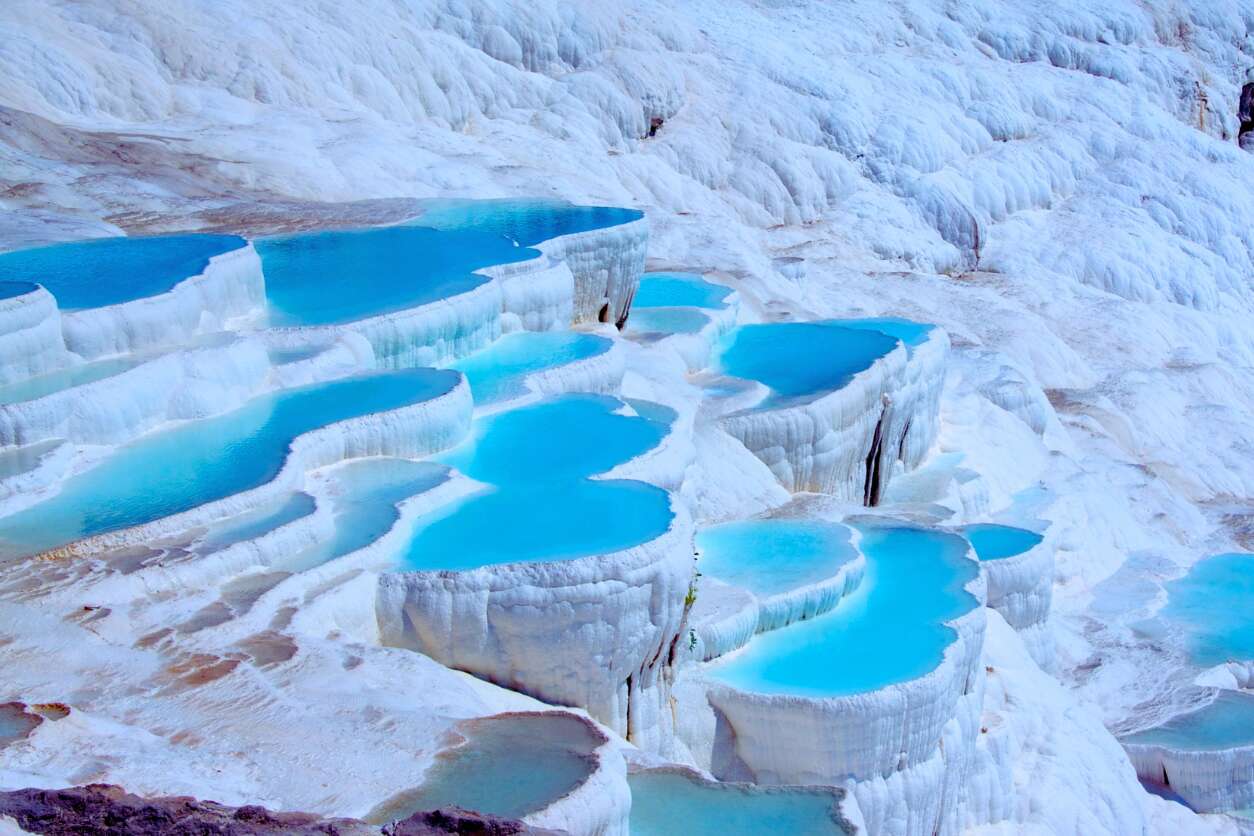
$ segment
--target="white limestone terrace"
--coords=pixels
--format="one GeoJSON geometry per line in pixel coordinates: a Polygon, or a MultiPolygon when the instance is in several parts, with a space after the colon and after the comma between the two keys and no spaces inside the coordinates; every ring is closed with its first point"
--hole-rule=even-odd
{"type": "Polygon", "coordinates": [[[698,551],[697,569],[701,577],[694,606],[689,614],[691,651],[704,662],[746,645],[755,633],[781,628],[797,620],[816,617],[831,610],[856,589],[862,581],[866,560],[856,545],[859,532],[846,526],[814,520],[778,518],[729,523],[700,530],[695,538],[698,551]]]}
{"type": "Polygon", "coordinates": [[[70,365],[73,359],[87,360],[188,343],[197,335],[241,326],[264,316],[264,294],[260,263],[253,247],[241,237],[221,235],[179,235],[142,238],[107,238],[0,254],[0,279],[39,285],[55,298],[55,311],[44,304],[39,322],[21,323],[27,350],[35,354],[63,355],[57,366],[70,365]]]}
{"type": "Polygon", "coordinates": [[[436,201],[420,203],[421,213],[409,223],[363,230],[339,230],[281,236],[260,241],[272,325],[321,333],[355,332],[371,343],[378,365],[390,367],[445,364],[489,345],[508,329],[546,330],[599,321],[621,325],[643,267],[649,229],[641,211],[523,200],[515,201],[436,201]],[[371,294],[357,292],[363,281],[371,281],[371,294]]]}
{"type": "MultiPolygon", "coordinates": [[[[403,356],[379,356],[379,348],[352,330],[276,329],[236,339],[225,333],[203,337],[201,331],[255,325],[266,313],[257,309],[263,283],[258,269],[226,269],[242,258],[256,268],[257,254],[241,237],[218,235],[185,235],[148,238],[114,238],[12,252],[1,257],[0,268],[6,276],[42,279],[60,294],[68,311],[58,311],[47,292],[24,279],[7,281],[14,351],[33,365],[1,391],[5,446],[33,449],[42,442],[60,438],[74,445],[11,477],[5,506],[10,513],[59,488],[59,483],[108,454],[105,445],[125,443],[165,423],[206,418],[236,409],[267,390],[322,382],[388,361],[403,365],[425,351],[452,360],[476,342],[445,341],[428,308],[448,307],[442,299],[399,314],[426,324],[399,337],[403,356]],[[52,346],[51,361],[27,345],[31,336],[52,346]],[[104,353],[110,357],[85,363],[80,357],[104,353]]],[[[458,235],[419,229],[423,242],[433,237],[457,239],[434,256],[436,295],[466,259],[517,259],[518,244],[573,230],[577,240],[561,244],[582,259],[581,281],[547,255],[526,260],[540,275],[530,296],[557,299],[566,319],[532,323],[544,327],[569,325],[574,298],[600,279],[633,292],[647,229],[636,212],[523,201],[478,210],[509,229],[458,235]],[[630,226],[631,256],[609,243],[614,233],[589,236],[601,223],[612,227],[624,221],[630,226]],[[496,248],[468,247],[474,255],[457,252],[457,244],[482,244],[487,236],[496,248]],[[556,290],[545,276],[558,275],[556,290]]],[[[368,307],[389,306],[389,288],[423,274],[411,265],[396,267],[409,251],[371,250],[372,236],[412,233],[404,227],[343,234],[368,246],[331,248],[320,237],[299,243],[313,255],[296,266],[316,266],[332,276],[347,263],[364,272],[377,267],[384,291],[369,295],[368,307]]],[[[594,348],[529,369],[525,385],[557,392],[574,387],[603,390],[616,388],[622,364],[613,342],[586,335],[575,339],[594,348]]],[[[284,289],[282,268],[266,303],[274,311],[295,296],[302,313],[316,319],[346,305],[335,284],[297,275],[300,290],[284,289]]],[[[500,333],[500,288],[486,317],[488,335],[500,333]]],[[[513,270],[513,284],[527,288],[534,271],[513,270]]],[[[503,283],[481,275],[464,283],[475,289],[503,283]]],[[[528,318],[527,309],[511,313],[515,326],[528,318]]],[[[404,306],[415,290],[390,301],[404,306]]],[[[462,325],[444,322],[455,333],[462,325]]]]}
{"type": "MultiPolygon", "coordinates": [[[[0,238],[11,246],[126,232],[182,230],[268,212],[315,217],[323,202],[438,195],[552,194],[580,202],[640,206],[649,213],[652,256],[663,263],[726,271],[753,318],[898,315],[939,324],[953,339],[936,453],[963,457],[948,473],[949,525],[987,519],[1028,490],[1044,493],[1058,560],[1052,622],[1061,682],[1041,673],[999,612],[988,610],[984,715],[960,817],[979,832],[1188,833],[1219,829],[1216,820],[1146,794],[1104,722],[1118,728],[1149,701],[1169,714],[1174,667],[1130,626],[1153,610],[1155,590],[1204,555],[1248,549],[1254,476],[1241,429],[1251,412],[1250,270],[1253,160],[1236,145],[1235,101],[1251,59],[1249,9],[1238,3],[1029,2],[978,0],[958,5],[908,0],[566,3],[559,0],[417,3],[359,0],[315,13],[291,3],[164,3],[14,1],[0,10],[0,135],[6,171],[0,238]]],[[[22,750],[17,779],[68,783],[100,777],[146,792],[180,792],[291,808],[365,812],[397,784],[417,784],[443,712],[496,713],[512,695],[407,654],[327,639],[343,623],[309,621],[292,660],[267,666],[204,633],[193,662],[186,636],[164,642],[169,651],[130,649],[130,603],[83,601],[46,612],[36,591],[4,612],[7,688],[33,701],[72,699],[81,723],[67,746],[22,750]],[[203,683],[219,665],[237,662],[234,672],[203,683]]],[[[697,422],[684,497],[704,523],[758,515],[789,500],[766,466],[718,430],[697,422]]],[[[623,391],[689,411],[696,396],[672,368],[630,352],[623,391]]]]}
{"type": "Polygon", "coordinates": [[[204,234],[92,240],[0,254],[0,278],[5,288],[2,330],[18,368],[0,371],[0,380],[18,381],[89,360],[187,344],[200,334],[263,324],[303,327],[314,333],[286,336],[287,342],[327,342],[347,333],[365,336],[379,366],[406,367],[447,362],[487,345],[505,330],[565,328],[577,322],[623,322],[643,266],[649,229],[640,211],[533,200],[496,202],[437,201],[419,204],[420,217],[407,225],[358,230],[304,233],[261,241],[264,264],[251,244],[238,236],[204,234]],[[372,294],[352,292],[366,274],[374,278],[372,294]]]}
{"type": "Polygon", "coordinates": [[[1170,789],[1196,810],[1204,812],[1225,812],[1254,808],[1254,696],[1248,692],[1208,689],[1200,696],[1197,708],[1172,718],[1163,724],[1126,735],[1121,740],[1141,778],[1170,789]]]}
{"type": "Polygon", "coordinates": [[[743,649],[706,664],[698,675],[714,716],[685,730],[699,761],[704,757],[716,776],[741,774],[763,784],[838,784],[847,781],[871,832],[929,833],[956,828],[967,764],[973,756],[983,689],[984,582],[966,541],[954,535],[885,521],[865,521],[861,548],[867,556],[866,577],[857,593],[825,615],[754,637],[743,649]],[[716,743],[720,737],[733,742],[731,750],[716,743]]]}
{"type": "Polygon", "coordinates": [[[178,424],[150,434],[118,449],[93,467],[69,476],[50,497],[0,519],[0,540],[7,558],[45,552],[65,555],[145,542],[257,508],[300,485],[306,472],[348,458],[377,455],[420,456],[452,446],[468,431],[472,404],[466,380],[453,371],[421,370],[370,374],[260,396],[231,411],[212,418],[178,424]]]}
{"type": "Polygon", "coordinates": [[[270,388],[271,364],[263,341],[224,332],[207,341],[171,351],[132,354],[76,365],[0,388],[0,447],[22,446],[60,438],[75,444],[109,445],[126,442],[167,422],[202,418],[227,410],[270,388]]]}
{"type": "Polygon", "coordinates": [[[672,735],[669,684],[687,609],[686,597],[692,580],[692,527],[687,509],[665,490],[635,479],[677,483],[686,464],[663,439],[674,431],[675,413],[604,396],[573,394],[482,417],[468,442],[442,459],[483,487],[417,521],[398,561],[379,577],[378,628],[383,643],[416,649],[445,664],[554,703],[585,708],[596,719],[637,745],[662,748],[672,735]]]}
{"type": "Polygon", "coordinates": [[[727,375],[759,382],[767,391],[756,404],[735,409],[721,418],[723,427],[770,467],[784,487],[794,492],[812,491],[877,505],[896,468],[915,468],[930,449],[938,431],[939,402],[949,341],[943,330],[903,320],[834,320],[818,322],[786,322],[743,326],[726,337],[713,366],[727,375]]]}
{"type": "Polygon", "coordinates": [[[976,523],[962,527],[959,532],[971,542],[986,578],[987,590],[987,606],[1000,612],[1010,626],[1019,631],[1039,664],[1047,670],[1051,666],[1053,650],[1045,625],[1049,616],[1054,580],[1055,563],[1053,546],[1043,535],[1027,529],[995,523],[976,523]]]}
{"type": "MultiPolygon", "coordinates": [[[[456,788],[441,788],[450,802],[455,791],[483,791],[500,801],[498,778],[516,768],[552,768],[544,794],[528,798],[518,784],[514,799],[534,805],[527,819],[574,833],[624,833],[629,798],[622,755],[603,732],[581,716],[559,715],[540,703],[440,667],[419,654],[383,649],[306,632],[298,622],[240,636],[233,644],[221,644],[221,628],[209,626],[189,633],[168,629],[123,642],[145,617],[104,608],[85,613],[85,625],[52,615],[38,619],[40,634],[7,649],[8,658],[24,662],[50,651],[67,660],[80,652],[108,662],[108,670],[92,682],[73,673],[25,664],[10,685],[32,695],[32,709],[45,719],[1,751],[4,784],[56,786],[83,780],[84,757],[99,752],[94,768],[149,795],[162,784],[190,790],[219,775],[218,798],[291,809],[350,810],[354,817],[368,817],[410,787],[434,792],[451,753],[460,744],[493,746],[492,732],[500,730],[517,758],[491,757],[469,767],[456,788]],[[110,702],[123,689],[137,686],[148,692],[122,720],[110,702]],[[362,748],[337,753],[338,731],[351,722],[362,748]],[[275,753],[303,765],[299,773],[268,768],[275,753]],[[354,781],[334,780],[350,762],[354,781]],[[310,729],[303,735],[290,734],[293,721],[310,729]],[[490,734],[474,734],[481,724],[490,734]]],[[[22,609],[9,601],[0,606],[0,620],[7,636],[22,609]]],[[[138,599],[137,609],[162,605],[138,599]]]]}
{"type": "Polygon", "coordinates": [[[677,352],[685,361],[690,372],[706,368],[715,345],[736,324],[740,305],[739,295],[731,288],[693,273],[666,271],[654,271],[643,274],[625,329],[629,336],[647,345],[664,341],[666,349],[677,352]]]}
{"type": "Polygon", "coordinates": [[[477,407],[481,409],[498,409],[507,406],[518,406],[518,402],[566,392],[618,393],[626,366],[622,344],[608,335],[578,331],[549,331],[521,331],[505,335],[486,348],[458,360],[451,366],[466,375],[477,407]]]}

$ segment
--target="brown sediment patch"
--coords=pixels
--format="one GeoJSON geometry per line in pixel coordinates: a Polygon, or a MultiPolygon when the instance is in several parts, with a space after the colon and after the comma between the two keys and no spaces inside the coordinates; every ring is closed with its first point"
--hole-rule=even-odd
{"type": "Polygon", "coordinates": [[[253,635],[239,642],[237,646],[249,656],[253,664],[259,667],[266,667],[288,661],[294,657],[298,649],[294,640],[290,637],[281,633],[267,630],[253,635]]]}
{"type": "Polygon", "coordinates": [[[154,646],[162,640],[172,635],[174,631],[173,628],[163,628],[159,630],[145,635],[139,638],[135,643],[135,648],[148,649],[154,646]]]}
{"type": "Polygon", "coordinates": [[[218,626],[227,622],[234,618],[234,611],[223,602],[218,601],[203,607],[186,620],[177,625],[177,632],[185,635],[192,634],[211,627],[218,626]]]}
{"type": "Polygon", "coordinates": [[[62,702],[38,703],[32,706],[32,710],[44,718],[51,721],[55,721],[63,719],[68,716],[72,712],[70,706],[62,702]]]}
{"type": "Polygon", "coordinates": [[[222,678],[233,672],[240,663],[239,659],[230,659],[208,654],[193,654],[169,666],[165,671],[176,679],[176,687],[189,688],[199,687],[222,678]]]}
{"type": "Polygon", "coordinates": [[[19,702],[0,703],[0,748],[22,740],[29,736],[45,720],[38,715],[27,710],[26,704],[19,702]]]}

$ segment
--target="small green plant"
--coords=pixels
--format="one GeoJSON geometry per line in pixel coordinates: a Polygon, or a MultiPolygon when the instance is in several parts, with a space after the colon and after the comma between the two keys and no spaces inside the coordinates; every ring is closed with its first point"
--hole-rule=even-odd
{"type": "MultiPolygon", "coordinates": [[[[685,610],[690,610],[697,599],[697,590],[698,580],[703,574],[696,570],[694,565],[693,577],[690,583],[684,600],[685,610]]],[[[694,552],[694,564],[696,564],[699,554],[694,552]]]]}

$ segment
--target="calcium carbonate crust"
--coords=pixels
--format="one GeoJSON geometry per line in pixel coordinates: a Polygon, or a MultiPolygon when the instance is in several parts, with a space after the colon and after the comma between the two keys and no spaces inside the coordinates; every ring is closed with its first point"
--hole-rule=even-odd
{"type": "Polygon", "coordinates": [[[553,238],[540,244],[541,255],[520,262],[486,267],[476,271],[485,281],[464,292],[398,311],[381,314],[341,324],[296,327],[290,330],[328,338],[350,331],[368,340],[379,367],[394,368],[447,364],[489,345],[504,333],[519,330],[553,330],[584,322],[597,322],[597,314],[587,315],[580,304],[603,299],[605,304],[629,304],[643,268],[648,229],[643,219],[615,226],[553,238]]]}
{"type": "Polygon", "coordinates": [[[70,364],[74,358],[67,350],[62,330],[61,315],[54,298],[42,286],[32,285],[28,291],[8,298],[0,299],[0,383],[10,383],[53,371],[70,364]]]}
{"type": "Polygon", "coordinates": [[[270,363],[261,341],[244,337],[221,344],[172,351],[103,379],[57,391],[29,401],[0,405],[0,446],[25,445],[60,438],[73,444],[112,445],[125,443],[166,422],[204,418],[232,410],[269,387],[270,363]]]}
{"type": "Polygon", "coordinates": [[[686,612],[684,601],[692,576],[692,526],[687,510],[671,501],[672,519],[666,531],[644,544],[613,553],[553,562],[501,564],[462,571],[389,572],[379,576],[378,605],[379,633],[384,644],[417,649],[444,664],[554,704],[581,707],[618,734],[643,747],[660,746],[670,736],[669,679],[686,612]]]}
{"type": "Polygon", "coordinates": [[[955,815],[957,805],[944,802],[957,794],[973,738],[972,715],[978,718],[984,672],[979,663],[984,633],[986,588],[982,574],[976,576],[964,587],[977,601],[969,611],[945,623],[955,634],[937,667],[920,677],[869,692],[842,697],[817,698],[751,693],[705,677],[701,684],[718,723],[727,724],[721,733],[734,742],[734,764],[753,780],[768,784],[830,784],[850,786],[872,832],[880,832],[876,826],[893,821],[893,832],[922,836],[941,830],[942,821],[955,815]]]}
{"type": "Polygon", "coordinates": [[[202,273],[182,280],[165,293],[98,308],[61,312],[61,321],[66,347],[86,360],[187,343],[195,336],[260,322],[264,318],[265,296],[261,260],[251,243],[240,248],[211,257],[202,273]]]}
{"type": "Polygon", "coordinates": [[[1157,744],[1135,742],[1126,739],[1121,741],[1139,777],[1169,787],[1195,809],[1202,812],[1221,812],[1254,808],[1254,745],[1189,750],[1157,744]]]}
{"type": "Polygon", "coordinates": [[[1046,670],[1051,666],[1054,651],[1052,637],[1045,628],[1050,612],[1053,589],[1055,563],[1053,542],[1048,537],[1023,553],[993,560],[981,561],[981,569],[987,580],[988,606],[998,611],[1013,628],[1020,632],[1034,659],[1046,670]]]}
{"type": "Polygon", "coordinates": [[[744,410],[722,417],[722,425],[770,468],[784,487],[791,491],[824,493],[855,501],[873,501],[867,470],[879,428],[882,463],[876,497],[887,487],[897,461],[907,470],[918,466],[934,442],[939,428],[939,403],[949,342],[944,330],[933,328],[925,341],[910,351],[901,343],[855,376],[843,387],[798,404],[744,410]]]}
{"type": "Polygon", "coordinates": [[[290,445],[279,473],[266,484],[145,524],[83,539],[47,552],[47,556],[79,555],[154,540],[254,509],[301,485],[308,471],[344,460],[369,456],[418,457],[452,447],[469,432],[473,404],[465,377],[459,377],[449,390],[430,399],[398,408],[340,421],[298,436],[290,445]]]}
{"type": "Polygon", "coordinates": [[[812,618],[830,611],[859,587],[865,574],[866,558],[859,552],[854,558],[841,566],[830,578],[795,589],[761,598],[748,591],[709,577],[702,580],[697,601],[690,618],[696,644],[694,654],[704,662],[740,648],[749,642],[753,635],[781,628],[796,621],[812,618]]]}

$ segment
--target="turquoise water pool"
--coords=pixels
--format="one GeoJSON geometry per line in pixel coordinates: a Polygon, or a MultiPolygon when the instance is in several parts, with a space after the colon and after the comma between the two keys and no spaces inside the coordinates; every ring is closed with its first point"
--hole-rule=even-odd
{"type": "Polygon", "coordinates": [[[781,519],[734,522],[705,529],[697,534],[696,543],[700,553],[698,568],[702,574],[748,590],[761,597],[780,594],[829,579],[859,554],[851,541],[851,530],[846,526],[818,521],[781,519]]]}
{"type": "Polygon", "coordinates": [[[677,772],[654,770],[629,774],[632,802],[629,825],[632,836],[760,836],[764,834],[845,834],[845,830],[839,823],[836,795],[829,789],[796,787],[761,787],[743,784],[723,784],[705,781],[677,772]]]}
{"type": "Polygon", "coordinates": [[[447,233],[422,227],[398,226],[359,230],[318,232],[264,239],[255,243],[262,260],[272,324],[280,326],[303,326],[340,324],[404,310],[467,292],[489,280],[473,271],[488,266],[533,258],[538,251],[520,248],[500,236],[470,233],[447,233]]]}
{"type": "Polygon", "coordinates": [[[979,560],[984,561],[1002,559],[1025,553],[1043,541],[1043,536],[1029,530],[997,524],[975,524],[963,527],[961,531],[971,543],[979,560]]]}
{"type": "Polygon", "coordinates": [[[530,247],[556,237],[611,227],[642,219],[643,213],[638,210],[616,207],[582,206],[555,200],[527,198],[475,200],[457,199],[424,201],[422,214],[412,224],[443,231],[463,231],[504,238],[523,247],[530,247]]]}
{"type": "Polygon", "coordinates": [[[528,375],[545,369],[553,368],[606,353],[612,346],[612,341],[604,337],[568,331],[524,332],[504,336],[485,349],[470,355],[452,365],[467,377],[475,402],[485,404],[499,401],[524,394],[526,390],[524,381],[528,375]]]}
{"type": "Polygon", "coordinates": [[[44,286],[56,299],[62,311],[97,308],[164,293],[180,282],[203,272],[211,257],[246,246],[244,239],[230,235],[193,234],[150,237],[113,237],[55,245],[0,254],[0,280],[8,282],[33,282],[44,286]]]}
{"type": "Polygon", "coordinates": [[[330,539],[280,561],[281,567],[290,570],[311,568],[364,548],[388,533],[399,518],[398,503],[436,487],[449,479],[449,468],[432,462],[416,461],[387,457],[372,457],[348,462],[335,468],[330,478],[333,494],[331,500],[334,523],[334,534],[330,539]]]}
{"type": "Polygon", "coordinates": [[[726,300],[732,294],[731,288],[705,281],[699,274],[654,272],[643,274],[632,304],[633,315],[640,308],[673,307],[690,307],[708,309],[721,309],[726,307],[726,300]]]}
{"type": "Polygon", "coordinates": [[[1202,751],[1254,745],[1254,695],[1224,690],[1212,703],[1195,711],[1175,717],[1163,724],[1125,737],[1123,741],[1127,743],[1155,745],[1182,750],[1202,751]]]}
{"type": "Polygon", "coordinates": [[[634,301],[627,324],[627,330],[638,333],[689,334],[698,333],[711,322],[710,318],[699,310],[687,308],[639,308],[634,301]]]}
{"type": "Polygon", "coordinates": [[[866,558],[866,574],[858,590],[829,613],[756,636],[743,651],[708,666],[712,678],[742,690],[770,694],[812,697],[834,697],[866,692],[922,676],[940,664],[945,648],[956,638],[953,629],[942,623],[967,613],[979,603],[963,586],[978,575],[978,565],[967,558],[968,543],[960,537],[932,530],[901,526],[858,526],[862,534],[861,549],[866,558]]]}
{"type": "Polygon", "coordinates": [[[316,506],[313,496],[297,491],[250,511],[222,521],[210,527],[197,544],[196,550],[202,557],[248,540],[253,540],[289,523],[314,513],[316,506]]]}
{"type": "Polygon", "coordinates": [[[0,281],[0,299],[9,299],[28,294],[36,290],[37,286],[34,282],[22,281],[0,281]]]}
{"type": "Polygon", "coordinates": [[[1161,620],[1183,632],[1189,653],[1194,662],[1203,666],[1211,666],[1233,660],[1254,660],[1254,554],[1229,553],[1214,556],[1198,561],[1184,577],[1167,584],[1168,604],[1158,613],[1161,620]]]}
{"type": "Polygon", "coordinates": [[[540,253],[530,247],[552,237],[616,225],[643,216],[636,210],[577,206],[559,202],[528,200],[425,201],[423,214],[410,224],[377,228],[306,233],[262,239],[255,243],[262,261],[272,324],[290,326],[340,324],[403,310],[465,293],[488,280],[474,271],[490,266],[531,259],[540,253]]]}
{"type": "Polygon", "coordinates": [[[53,372],[6,385],[0,387],[0,405],[14,404],[32,400],[70,388],[83,385],[114,376],[144,363],[145,357],[116,357],[68,367],[53,372]]]}
{"type": "Polygon", "coordinates": [[[41,718],[36,715],[26,712],[21,703],[5,703],[0,705],[0,748],[28,736],[41,722],[41,718]]]}
{"type": "Polygon", "coordinates": [[[611,552],[637,545],[664,533],[672,518],[668,494],[658,487],[630,480],[590,479],[657,446],[669,430],[669,423],[629,413],[627,404],[613,397],[575,393],[478,420],[468,441],[438,459],[488,487],[422,518],[399,562],[399,570],[461,570],[500,563],[560,560],[611,552]]]}
{"type": "Polygon", "coordinates": [[[607,395],[569,394],[547,399],[540,403],[481,418],[475,422],[469,440],[438,458],[474,479],[494,485],[546,483],[575,480],[605,472],[657,446],[669,431],[668,424],[633,414],[622,400],[607,395]]]}
{"type": "Polygon", "coordinates": [[[865,370],[897,346],[899,340],[877,331],[842,327],[828,322],[786,322],[743,326],[734,330],[720,342],[715,366],[724,374],[759,382],[771,389],[776,402],[809,398],[844,387],[856,374],[865,370]]]}
{"type": "Polygon", "coordinates": [[[666,491],[651,485],[628,480],[582,480],[570,483],[550,483],[534,488],[514,486],[504,489],[489,489],[453,504],[424,520],[401,558],[401,571],[426,570],[466,570],[488,565],[565,560],[617,551],[641,544],[664,533],[672,516],[666,491]]]}
{"type": "Polygon", "coordinates": [[[46,455],[65,442],[59,439],[49,439],[49,440],[21,447],[11,447],[0,449],[0,479],[8,479],[30,471],[35,468],[46,455]]]}
{"type": "Polygon", "coordinates": [[[896,317],[878,317],[872,318],[831,320],[832,323],[847,328],[876,331],[900,340],[910,350],[926,341],[935,326],[928,323],[923,323],[896,317]]]}
{"type": "Polygon", "coordinates": [[[450,391],[460,378],[455,371],[420,369],[403,372],[365,375],[261,396],[229,413],[151,434],[118,449],[99,465],[69,479],[58,494],[36,506],[0,520],[0,554],[11,556],[41,551],[93,535],[150,522],[261,485],[277,476],[292,440],[301,434],[341,420],[393,409],[427,400],[450,391]]]}
{"type": "Polygon", "coordinates": [[[373,810],[365,819],[371,823],[382,824],[407,817],[418,811],[455,807],[492,815],[517,819],[544,809],[580,786],[596,770],[595,751],[600,742],[587,725],[571,715],[549,714],[519,714],[477,719],[463,724],[464,743],[440,752],[417,788],[399,794],[373,810]]]}

